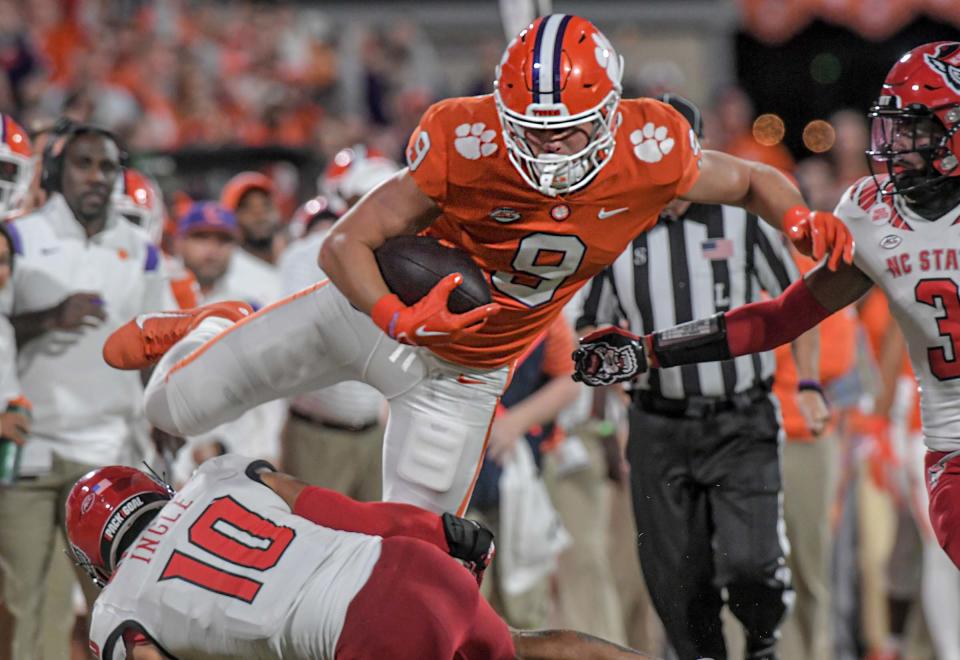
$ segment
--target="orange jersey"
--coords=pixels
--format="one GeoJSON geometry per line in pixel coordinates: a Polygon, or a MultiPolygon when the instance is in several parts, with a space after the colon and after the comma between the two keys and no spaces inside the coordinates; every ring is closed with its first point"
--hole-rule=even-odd
{"type": "Polygon", "coordinates": [[[700,146],[685,119],[670,106],[651,99],[622,100],[613,158],[587,187],[563,197],[549,197],[534,190],[523,179],[511,163],[501,137],[500,124],[492,95],[444,100],[428,109],[411,138],[407,149],[408,166],[415,182],[442,210],[440,217],[424,232],[468,252],[489,278],[493,300],[503,307],[478,332],[432,350],[444,359],[474,367],[492,368],[514,361],[544,330],[581,286],[615,260],[636,235],[654,226],[664,205],[691,189],[699,173],[700,146]]]}

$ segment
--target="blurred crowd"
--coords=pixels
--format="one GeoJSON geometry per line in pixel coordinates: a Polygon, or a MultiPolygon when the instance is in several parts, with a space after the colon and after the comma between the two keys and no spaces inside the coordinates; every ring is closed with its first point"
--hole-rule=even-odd
{"type": "MultiPolygon", "coordinates": [[[[3,114],[3,211],[14,216],[50,206],[50,197],[71,194],[68,188],[44,188],[41,174],[57,156],[56,141],[72,129],[52,128],[61,116],[107,129],[132,153],[201,145],[286,145],[315,150],[329,161],[314,193],[290,209],[268,171],[240,171],[209,199],[193,200],[122,163],[110,182],[105,225],[86,238],[121,255],[119,261],[100,261],[99,282],[125,277],[127,256],[142,248],[145,283],[156,270],[172,285],[160,302],[185,307],[237,298],[258,309],[321,278],[315,254],[330,224],[361,196],[397,171],[402,147],[424,108],[445,90],[431,88],[426,43],[409,24],[366,35],[353,64],[343,61],[332,26],[319,14],[281,4],[0,0],[0,110],[3,114]],[[355,67],[350,76],[362,80],[359,105],[343,90],[344,67],[355,67]],[[112,244],[117,222],[139,225],[121,244],[112,244]]],[[[787,350],[778,354],[777,390],[784,408],[787,532],[795,549],[812,542],[812,565],[792,565],[797,604],[784,630],[783,658],[930,658],[957,659],[955,610],[943,605],[958,599],[957,573],[936,546],[926,522],[916,393],[902,344],[881,296],[873,295],[822,325],[821,375],[833,411],[830,432],[815,438],[808,433],[793,401],[797,382],[787,350]]],[[[139,384],[112,376],[90,345],[62,340],[93,325],[106,334],[136,313],[122,291],[108,294],[90,277],[56,298],[30,302],[8,277],[21,237],[6,224],[0,239],[0,300],[5,316],[54,309],[51,323],[21,345],[18,363],[6,317],[0,317],[0,370],[14,366],[22,386],[6,396],[2,436],[28,439],[30,399],[37,436],[82,444],[85,418],[66,431],[55,423],[64,408],[36,389],[36,352],[55,367],[104,374],[96,388],[74,387],[70,400],[117,421],[124,441],[116,460],[96,448],[76,453],[61,473],[64,483],[92,465],[149,460],[181,482],[205,459],[228,451],[266,458],[302,478],[366,500],[379,499],[379,448],[387,411],[378,393],[355,383],[264,405],[200,438],[173,438],[148,428],[142,410],[97,408],[111,388],[126,391],[139,384]],[[42,353],[28,347],[54,335],[60,343],[42,353]]],[[[526,568],[486,582],[499,611],[513,627],[571,627],[657,653],[667,651],[638,568],[622,445],[625,441],[624,400],[610,393],[601,399],[571,383],[567,367],[544,361],[544,375],[570,385],[550,416],[557,428],[524,428],[504,409],[491,430],[491,459],[502,468],[522,435],[535,435],[539,455],[524,464],[530,479],[545,479],[537,516],[556,525],[526,530],[539,555],[513,558],[526,568]]],[[[869,136],[862,112],[844,109],[831,117],[833,147],[798,161],[783,145],[757,132],[757,111],[741,88],[720,88],[704,107],[706,146],[776,166],[796,179],[812,209],[832,210],[846,187],[869,172],[864,155],[869,136]]],[[[36,616],[32,640],[15,641],[15,658],[63,658],[75,611],[86,611],[63,552],[50,551],[29,584],[25,575],[4,575],[6,607],[18,616],[36,616]]],[[[569,324],[547,337],[567,356],[574,334],[569,324]]],[[[54,505],[47,510],[49,547],[61,549],[54,505]]],[[[477,500],[473,514],[503,528],[490,503],[477,500]]],[[[9,567],[18,550],[0,545],[0,566],[9,567]]],[[[14,634],[0,624],[0,659],[14,634]]],[[[678,82],[666,80],[648,86],[651,93],[678,82]]],[[[55,503],[63,485],[49,486],[55,503]]]]}
{"type": "Polygon", "coordinates": [[[3,0],[0,11],[0,111],[14,114],[32,131],[61,115],[90,120],[115,132],[134,151],[170,150],[186,146],[251,145],[283,145],[311,149],[330,155],[375,128],[373,137],[389,153],[399,153],[408,133],[436,92],[435,59],[430,57],[430,46],[415,25],[401,22],[386,28],[359,29],[354,40],[339,39],[337,28],[321,10],[284,3],[232,2],[228,3],[79,0],[40,0],[28,3],[3,0]]]}

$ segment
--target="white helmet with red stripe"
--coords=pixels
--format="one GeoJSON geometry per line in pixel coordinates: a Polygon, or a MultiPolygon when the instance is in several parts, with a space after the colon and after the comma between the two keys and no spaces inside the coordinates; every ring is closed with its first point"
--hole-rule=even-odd
{"type": "Polygon", "coordinates": [[[344,211],[361,197],[400,170],[399,165],[375,148],[369,148],[361,143],[338,151],[325,171],[320,186],[332,208],[337,212],[344,211]]]}
{"type": "Polygon", "coordinates": [[[162,237],[164,222],[164,211],[161,193],[155,183],[144,174],[132,168],[127,167],[123,169],[117,180],[112,195],[112,201],[116,210],[127,219],[144,229],[155,244],[159,245],[162,237]]]}
{"type": "Polygon", "coordinates": [[[592,23],[578,16],[555,14],[536,19],[509,44],[497,69],[494,96],[503,131],[503,138],[511,161],[525,181],[538,191],[551,196],[573,192],[587,185],[612,158],[615,142],[614,135],[618,121],[623,61],[606,38],[592,23]],[[582,125],[588,136],[588,145],[576,153],[568,155],[537,153],[526,138],[526,130],[562,130],[582,125]]]}
{"type": "Polygon", "coordinates": [[[18,209],[23,202],[29,189],[33,173],[33,152],[30,140],[25,130],[7,114],[0,114],[0,213],[5,214],[18,209]]]}

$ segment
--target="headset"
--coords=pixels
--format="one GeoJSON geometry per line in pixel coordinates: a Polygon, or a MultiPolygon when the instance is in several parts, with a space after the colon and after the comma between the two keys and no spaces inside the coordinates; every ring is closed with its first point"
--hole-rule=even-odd
{"type": "Polygon", "coordinates": [[[67,148],[77,136],[88,134],[100,135],[110,140],[118,147],[120,166],[125,168],[128,163],[128,155],[123,145],[117,136],[107,129],[90,124],[76,122],[67,118],[60,118],[49,130],[52,135],[43,152],[40,184],[41,188],[49,192],[60,192],[62,183],[63,159],[67,148]]]}

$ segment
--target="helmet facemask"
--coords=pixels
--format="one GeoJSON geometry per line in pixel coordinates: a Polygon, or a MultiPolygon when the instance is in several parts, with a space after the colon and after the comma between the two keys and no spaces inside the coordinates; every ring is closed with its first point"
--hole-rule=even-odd
{"type": "Polygon", "coordinates": [[[512,163],[527,183],[545,195],[554,196],[570,193],[585,187],[612,157],[615,144],[614,132],[617,126],[619,93],[612,91],[598,107],[575,116],[564,116],[561,103],[555,111],[559,116],[532,117],[513,112],[501,102],[499,92],[494,91],[503,129],[503,139],[512,163]],[[527,129],[561,131],[569,128],[582,126],[587,133],[588,141],[584,148],[573,154],[538,153],[531,145],[526,133],[527,129]]]}
{"type": "Polygon", "coordinates": [[[946,128],[935,111],[943,108],[930,109],[919,103],[900,108],[883,105],[882,100],[869,111],[868,116],[872,119],[871,134],[871,148],[866,152],[871,165],[882,165],[890,176],[881,188],[884,195],[901,195],[911,202],[924,203],[931,195],[935,194],[946,180],[959,173],[960,162],[949,146],[953,136],[960,126],[960,106],[946,109],[945,116],[949,119],[953,118],[950,128],[946,128]]]}
{"type": "Polygon", "coordinates": [[[5,213],[15,210],[24,200],[27,194],[32,176],[32,161],[28,158],[7,150],[6,153],[0,152],[0,213],[5,213]]]}
{"type": "Polygon", "coordinates": [[[110,574],[106,573],[103,569],[95,565],[92,561],[82,549],[70,542],[70,549],[73,561],[89,575],[91,579],[97,587],[102,588],[106,586],[110,579],[110,574]]]}

